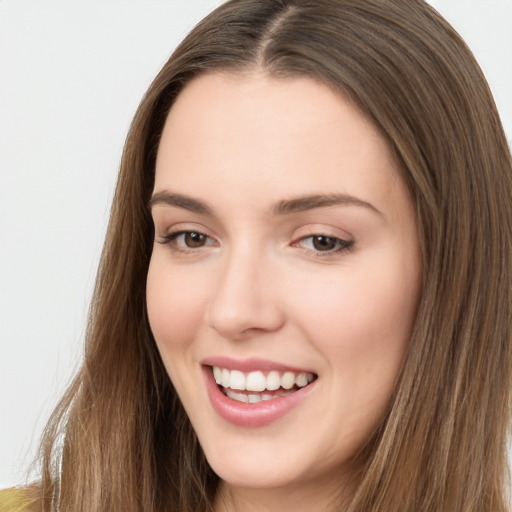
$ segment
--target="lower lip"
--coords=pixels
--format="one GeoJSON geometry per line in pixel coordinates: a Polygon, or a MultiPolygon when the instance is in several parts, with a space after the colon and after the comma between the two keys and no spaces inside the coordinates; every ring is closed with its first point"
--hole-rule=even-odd
{"type": "Polygon", "coordinates": [[[204,366],[203,371],[205,376],[208,394],[213,407],[219,416],[229,423],[237,426],[254,428],[268,425],[278,420],[300,404],[308,397],[315,385],[315,381],[301,389],[287,395],[269,400],[253,403],[241,402],[227,397],[220,389],[213,377],[211,368],[204,366]]]}

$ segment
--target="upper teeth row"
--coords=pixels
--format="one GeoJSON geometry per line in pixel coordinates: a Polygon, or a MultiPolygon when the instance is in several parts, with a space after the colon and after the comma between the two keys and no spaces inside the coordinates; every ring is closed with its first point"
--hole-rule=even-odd
{"type": "Polygon", "coordinates": [[[312,373],[303,372],[299,373],[288,371],[281,374],[277,371],[271,371],[266,375],[260,371],[256,371],[245,373],[238,370],[230,370],[214,366],[213,373],[216,383],[226,388],[259,392],[266,390],[276,390],[281,387],[285,389],[290,389],[295,385],[299,387],[304,387],[313,380],[314,376],[312,373]]]}

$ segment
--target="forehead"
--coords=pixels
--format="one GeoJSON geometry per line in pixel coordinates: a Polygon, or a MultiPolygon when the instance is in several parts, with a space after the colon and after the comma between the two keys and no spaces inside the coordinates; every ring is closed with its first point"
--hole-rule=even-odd
{"type": "Polygon", "coordinates": [[[386,142],[376,129],[356,107],[324,84],[309,78],[272,78],[262,73],[254,72],[250,74],[215,73],[203,75],[188,84],[178,97],[167,118],[157,156],[155,189],[182,187],[184,193],[209,192],[219,181],[239,194],[246,193],[254,195],[263,192],[267,195],[288,196],[307,193],[354,192],[364,184],[369,192],[391,193],[398,179],[396,167],[386,142]]]}

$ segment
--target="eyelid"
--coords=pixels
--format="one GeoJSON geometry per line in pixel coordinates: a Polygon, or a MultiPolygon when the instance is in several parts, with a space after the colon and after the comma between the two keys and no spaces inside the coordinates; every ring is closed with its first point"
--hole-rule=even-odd
{"type": "Polygon", "coordinates": [[[205,229],[201,226],[188,223],[178,223],[164,230],[160,230],[161,234],[157,235],[160,240],[156,240],[157,243],[168,246],[172,250],[177,253],[187,254],[192,253],[196,254],[200,252],[204,249],[213,246],[218,246],[218,243],[216,239],[213,235],[209,234],[209,230],[205,229]],[[183,235],[191,234],[192,233],[204,236],[207,240],[206,244],[196,247],[188,247],[184,244],[179,244],[176,240],[183,235]]]}
{"type": "MultiPolygon", "coordinates": [[[[306,254],[314,256],[327,258],[351,250],[355,242],[352,236],[345,232],[341,233],[341,230],[332,226],[318,225],[303,226],[295,231],[292,241],[289,246],[302,249],[306,254]],[[314,239],[315,237],[328,239],[334,242],[334,248],[325,250],[317,247],[307,247],[305,242],[309,239],[314,239]]],[[[168,245],[174,252],[184,254],[197,254],[203,252],[206,248],[214,246],[219,246],[217,239],[204,226],[193,223],[179,223],[173,225],[162,231],[158,236],[161,239],[155,241],[162,245],[168,245]],[[193,233],[198,234],[205,238],[205,243],[197,246],[189,245],[184,241],[179,242],[179,237],[193,233]]]]}
{"type": "Polygon", "coordinates": [[[154,222],[155,228],[155,235],[159,234],[159,236],[169,236],[173,234],[187,232],[194,232],[199,233],[214,239],[216,238],[212,233],[210,229],[206,228],[203,224],[194,222],[193,221],[189,222],[184,221],[180,222],[168,222],[163,220],[157,223],[156,221],[154,222]]]}
{"type": "Polygon", "coordinates": [[[318,257],[327,257],[335,255],[340,253],[347,252],[352,248],[354,244],[354,240],[347,240],[337,237],[333,236],[329,236],[321,234],[314,234],[312,235],[304,236],[292,244],[292,246],[299,247],[301,246],[300,243],[308,239],[320,238],[324,238],[332,240],[338,245],[335,248],[327,250],[322,250],[314,248],[309,248],[303,247],[304,250],[318,257]]]}
{"type": "MultiPolygon", "coordinates": [[[[159,235],[163,239],[167,242],[159,242],[165,244],[177,238],[182,235],[193,234],[197,234],[205,237],[210,240],[214,240],[212,237],[198,230],[178,230],[159,235]]],[[[212,244],[205,244],[208,245],[214,245],[212,244]]]]}
{"type": "Polygon", "coordinates": [[[338,228],[332,226],[320,225],[309,225],[301,228],[295,232],[291,246],[303,249],[307,254],[322,258],[328,258],[351,250],[355,243],[354,237],[347,232],[343,232],[338,228]],[[313,248],[304,247],[303,243],[309,239],[313,239],[316,237],[322,237],[337,241],[337,247],[325,251],[313,248]]]}

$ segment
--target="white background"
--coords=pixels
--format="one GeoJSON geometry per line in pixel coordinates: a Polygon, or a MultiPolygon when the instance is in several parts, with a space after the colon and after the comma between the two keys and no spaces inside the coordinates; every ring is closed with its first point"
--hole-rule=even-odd
{"type": "MultiPolygon", "coordinates": [[[[141,96],[174,47],[202,16],[219,4],[220,0],[102,0],[0,0],[0,488],[24,482],[44,423],[78,363],[89,300],[104,233],[117,170],[127,129],[141,96]]],[[[459,30],[477,56],[491,84],[510,140],[512,136],[512,0],[434,0],[430,1],[459,30]]]]}

